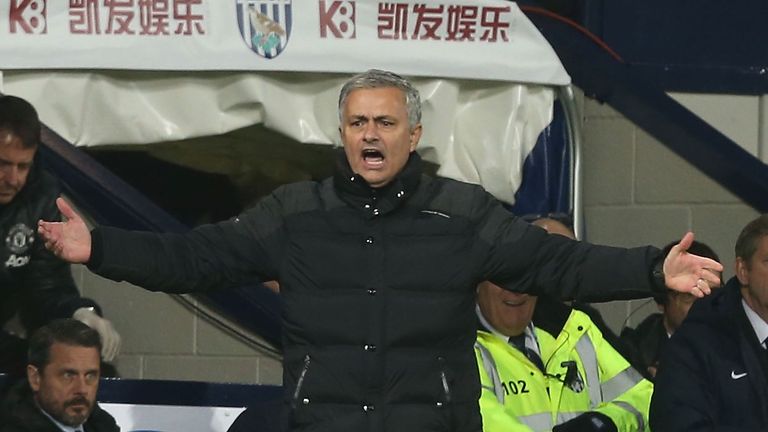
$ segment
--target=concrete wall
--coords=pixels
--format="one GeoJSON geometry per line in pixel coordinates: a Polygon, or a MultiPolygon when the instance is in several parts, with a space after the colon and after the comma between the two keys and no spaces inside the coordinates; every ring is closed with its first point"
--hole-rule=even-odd
{"type": "MultiPolygon", "coordinates": [[[[584,151],[583,167],[584,172],[585,241],[617,246],[654,245],[661,247],[692,229],[697,239],[710,245],[718,254],[726,268],[725,277],[733,276],[734,244],[737,236],[743,226],[759,214],[754,210],[609,107],[588,99],[582,99],[581,108],[583,121],[584,151]]],[[[762,147],[761,125],[765,123],[761,116],[761,98],[736,96],[672,95],[681,103],[752,153],[757,155],[762,147]]],[[[634,326],[648,314],[657,310],[652,300],[614,302],[598,305],[608,324],[618,332],[624,323],[634,326]]]]}
{"type": "MultiPolygon", "coordinates": [[[[661,246],[691,230],[716,250],[727,266],[726,276],[732,275],[733,243],[743,225],[756,216],[756,212],[611,109],[594,101],[581,99],[584,138],[584,188],[586,240],[596,243],[620,246],[651,244],[661,246]]],[[[278,360],[255,350],[203,320],[168,296],[149,292],[121,283],[109,282],[77,266],[75,274],[83,293],[97,300],[123,336],[124,344],[117,365],[123,377],[276,384],[281,382],[281,367],[278,360]]],[[[761,147],[761,125],[767,124],[761,117],[762,99],[751,97],[676,95],[678,99],[756,155],[761,147]]],[[[598,304],[610,326],[617,332],[625,322],[635,326],[645,315],[656,310],[652,300],[598,304]]]]}
{"type": "Polygon", "coordinates": [[[126,283],[117,283],[100,277],[90,272],[84,266],[77,266],[72,269],[76,280],[84,296],[95,299],[103,309],[105,317],[111,320],[122,336],[122,350],[116,362],[117,370],[123,378],[191,380],[255,384],[280,384],[282,369],[280,360],[269,354],[261,352],[211,324],[167,294],[149,292],[126,283]]]}

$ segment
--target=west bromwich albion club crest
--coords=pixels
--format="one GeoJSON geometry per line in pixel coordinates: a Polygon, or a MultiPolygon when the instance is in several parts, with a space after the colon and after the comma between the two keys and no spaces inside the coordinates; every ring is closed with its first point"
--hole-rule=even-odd
{"type": "Polygon", "coordinates": [[[292,24],[292,0],[236,0],[237,19],[240,32],[246,45],[257,54],[268,59],[274,58],[284,50],[290,36],[292,24]]]}
{"type": "Polygon", "coordinates": [[[23,254],[29,249],[34,241],[34,231],[22,222],[11,227],[5,239],[5,244],[10,251],[15,254],[23,254]]]}

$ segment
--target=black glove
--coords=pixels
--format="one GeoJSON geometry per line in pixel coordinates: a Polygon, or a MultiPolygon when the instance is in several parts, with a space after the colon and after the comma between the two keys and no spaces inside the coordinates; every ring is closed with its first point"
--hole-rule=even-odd
{"type": "Polygon", "coordinates": [[[617,427],[609,417],[599,412],[587,412],[564,423],[555,426],[552,430],[552,432],[618,432],[617,427]]]}

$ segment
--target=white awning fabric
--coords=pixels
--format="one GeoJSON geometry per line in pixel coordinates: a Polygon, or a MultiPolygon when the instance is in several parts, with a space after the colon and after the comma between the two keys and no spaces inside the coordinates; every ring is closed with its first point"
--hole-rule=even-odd
{"type": "MultiPolygon", "coordinates": [[[[339,89],[348,75],[299,73],[111,71],[93,72],[71,71],[47,72],[6,71],[4,75],[4,92],[25,97],[37,107],[44,123],[77,146],[97,146],[151,144],[222,134],[259,123],[301,143],[339,145],[337,102],[339,89]]],[[[539,134],[551,121],[554,91],[551,87],[501,82],[415,78],[414,82],[422,94],[424,135],[418,149],[424,158],[439,165],[439,175],[483,185],[498,198],[511,203],[521,180],[523,162],[534,145],[539,134]]]]}

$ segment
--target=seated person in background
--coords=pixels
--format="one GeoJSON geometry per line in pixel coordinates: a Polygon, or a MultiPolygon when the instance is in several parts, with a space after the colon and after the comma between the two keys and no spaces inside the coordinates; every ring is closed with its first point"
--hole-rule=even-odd
{"type": "Polygon", "coordinates": [[[62,319],[53,321],[37,330],[30,339],[26,381],[22,381],[12,388],[4,400],[0,412],[0,432],[119,432],[120,428],[109,414],[101,409],[96,402],[100,373],[100,359],[101,343],[97,332],[79,321],[72,319],[62,319]]]}
{"type": "Polygon", "coordinates": [[[119,336],[110,322],[102,318],[97,304],[80,296],[72,278],[70,266],[46,250],[36,231],[37,220],[53,218],[59,220],[60,215],[55,202],[60,193],[57,181],[41,168],[36,153],[40,141],[41,127],[37,113],[31,104],[20,98],[12,96],[0,96],[0,240],[0,282],[0,327],[8,327],[10,322],[20,322],[19,331],[12,332],[0,328],[0,371],[22,376],[26,362],[26,341],[22,337],[53,319],[73,317],[96,329],[101,336],[104,348],[103,356],[108,362],[115,357],[119,348],[119,336]]]}
{"type": "MultiPolygon", "coordinates": [[[[620,336],[627,355],[634,367],[649,379],[654,380],[659,360],[668,340],[681,324],[687,315],[690,308],[697,299],[695,296],[668,290],[664,295],[658,295],[654,298],[661,312],[649,316],[634,329],[627,327],[623,329],[620,336]]],[[[708,245],[694,240],[689,249],[690,253],[714,259],[719,262],[719,257],[708,245]]],[[[669,252],[676,242],[672,242],[665,247],[664,251],[669,252]]]]}
{"type": "Polygon", "coordinates": [[[722,289],[717,290],[705,301],[696,301],[687,317],[671,338],[661,359],[651,406],[650,422],[654,432],[718,431],[768,431],[768,352],[765,347],[768,336],[768,215],[763,215],[746,225],[738,237],[735,247],[735,274],[722,289]]]}
{"type": "Polygon", "coordinates": [[[478,317],[481,323],[475,347],[482,387],[480,405],[484,432],[547,431],[562,432],[646,431],[648,412],[653,386],[631,367],[627,361],[608,343],[586,314],[547,298],[507,291],[489,282],[482,282],[478,288],[478,317]]]}

